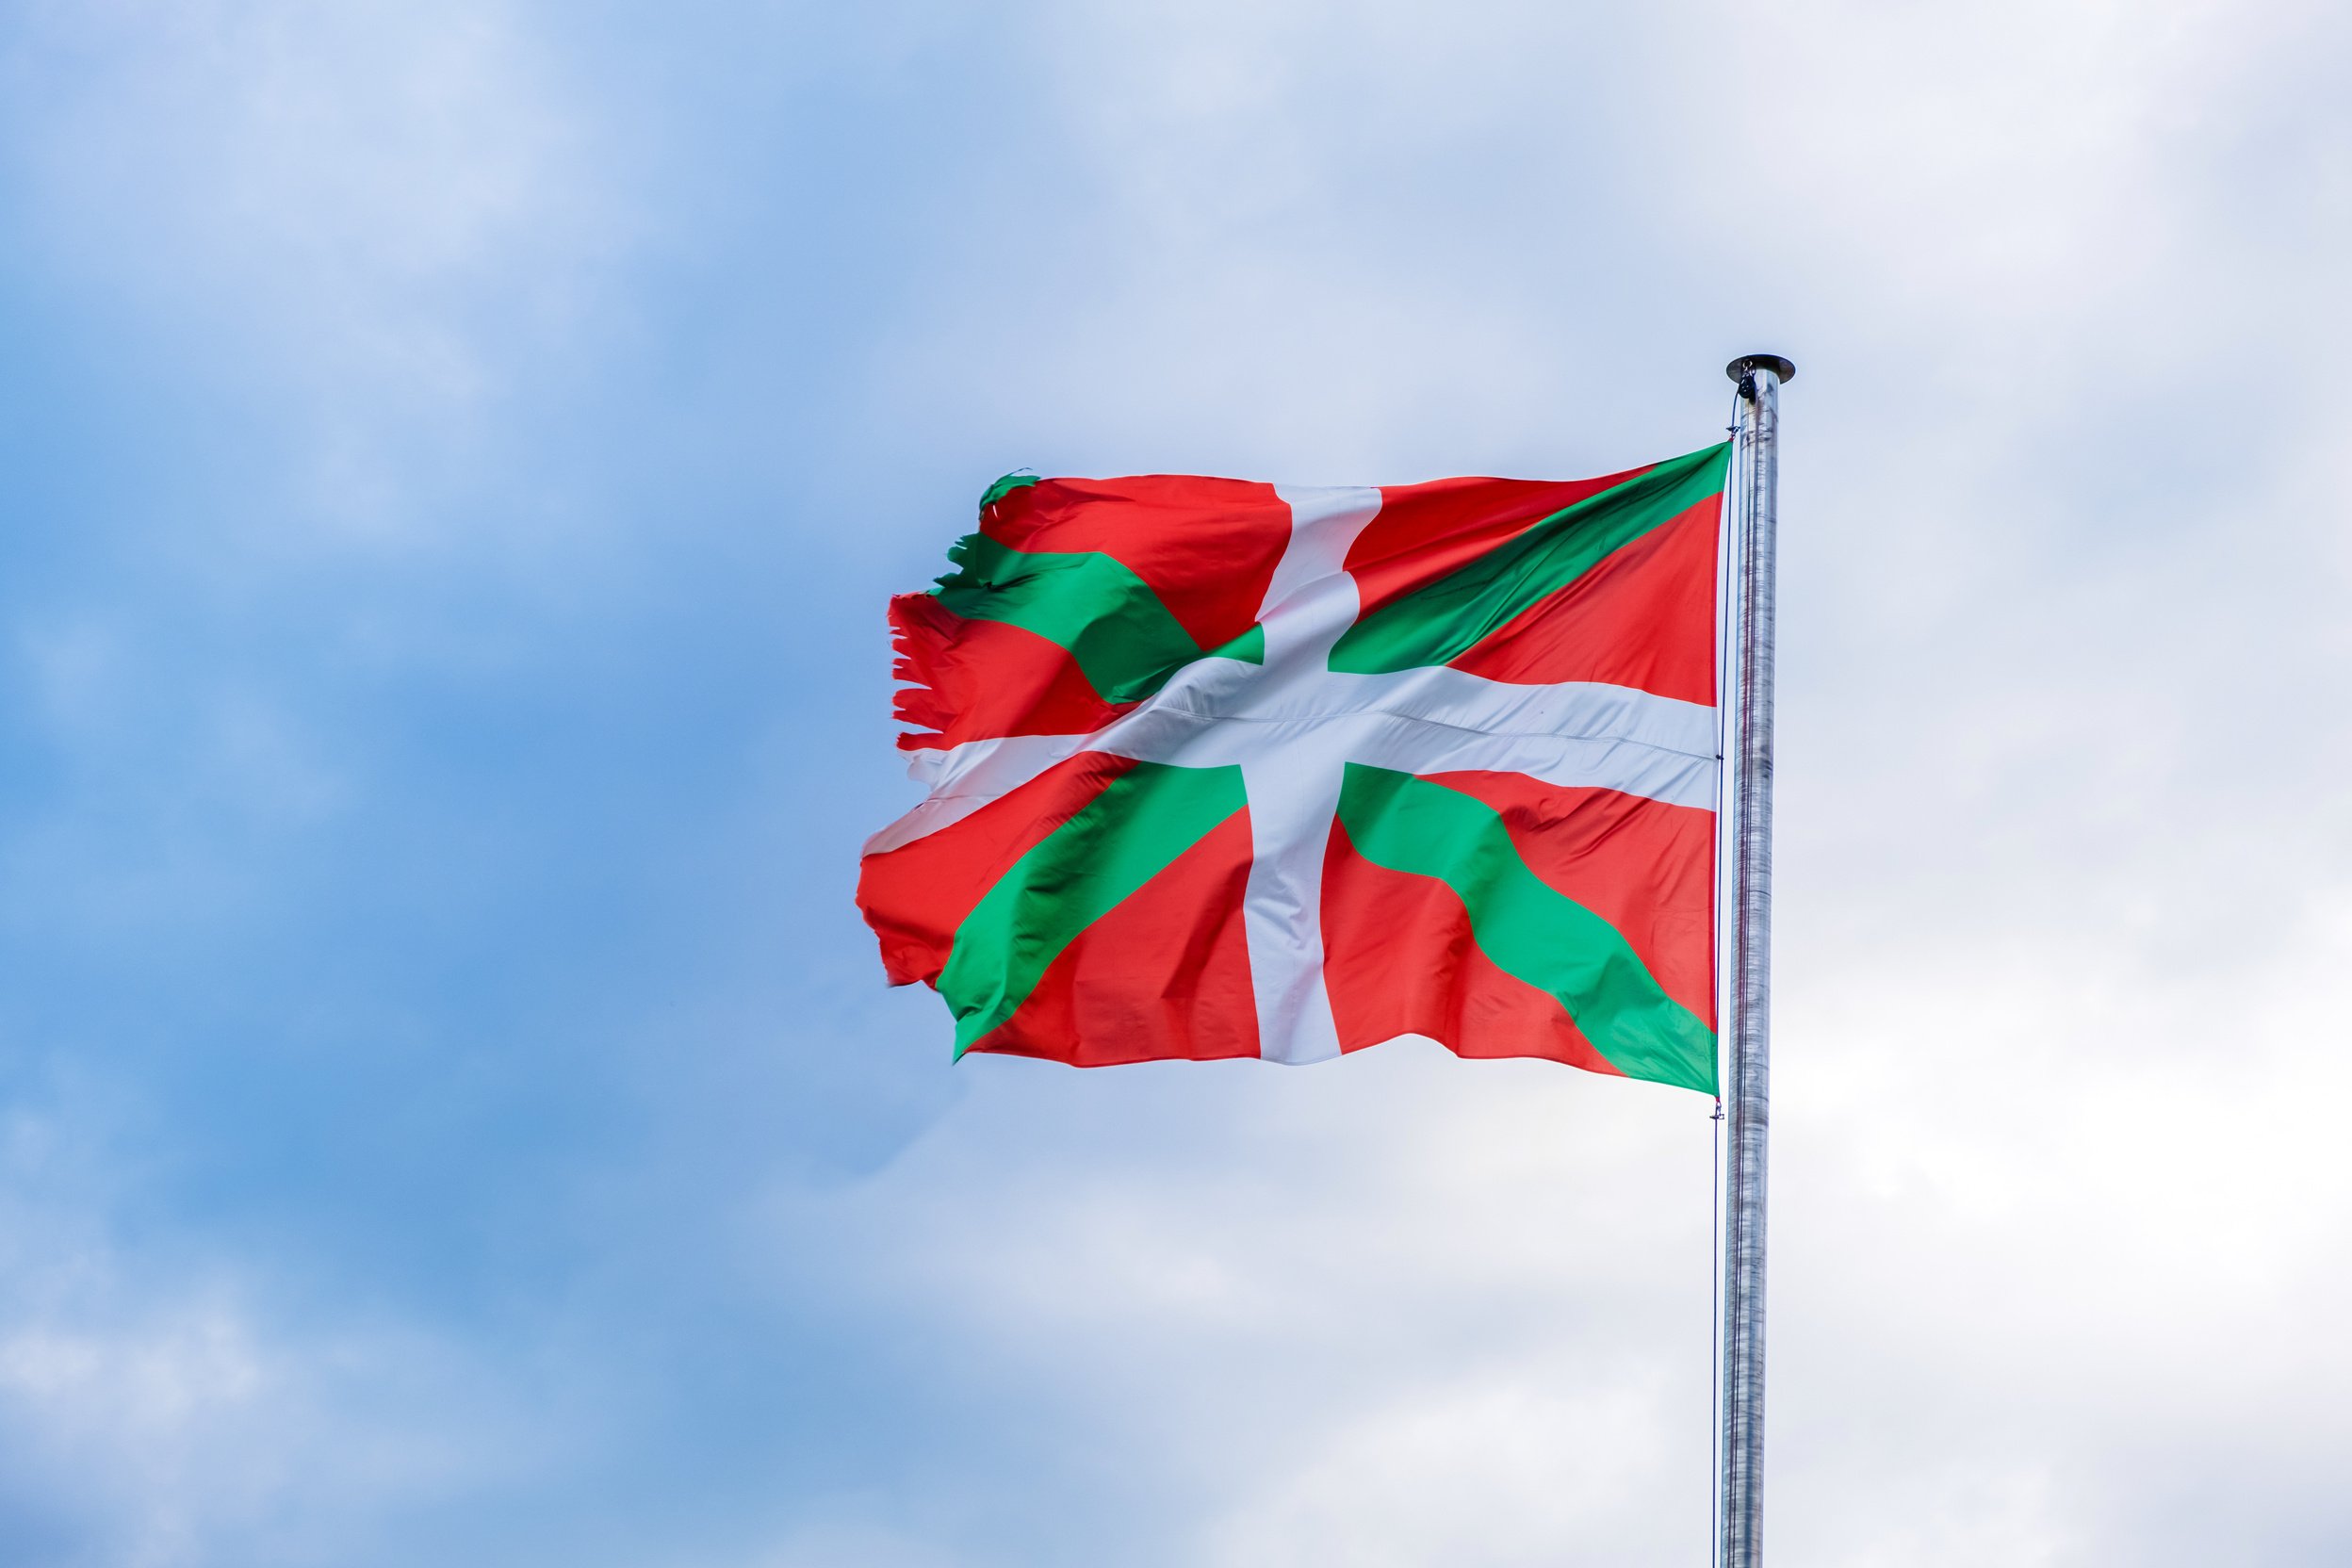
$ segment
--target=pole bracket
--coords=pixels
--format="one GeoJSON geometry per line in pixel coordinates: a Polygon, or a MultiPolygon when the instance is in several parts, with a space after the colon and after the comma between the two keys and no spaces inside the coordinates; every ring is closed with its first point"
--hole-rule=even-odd
{"type": "Polygon", "coordinates": [[[1797,375],[1797,363],[1782,355],[1742,355],[1724,367],[1724,374],[1740,383],[1740,397],[1747,402],[1754,402],[1758,390],[1754,376],[1761,369],[1767,369],[1786,384],[1797,375]]]}
{"type": "Polygon", "coordinates": [[[1727,377],[1735,381],[1740,381],[1751,371],[1757,368],[1771,368],[1783,384],[1792,380],[1795,374],[1795,367],[1792,361],[1779,354],[1754,353],[1740,356],[1730,362],[1726,368],[1727,377]]]}
{"type": "Polygon", "coordinates": [[[1780,355],[1742,355],[1724,367],[1724,374],[1742,385],[1748,383],[1748,372],[1766,368],[1782,381],[1794,381],[1797,377],[1797,363],[1780,355]]]}
{"type": "Polygon", "coordinates": [[[1792,361],[1777,354],[1758,353],[1740,356],[1726,365],[1726,376],[1740,385],[1740,396],[1749,399],[1754,395],[1749,378],[1755,370],[1768,368],[1774,372],[1779,382],[1785,384],[1793,379],[1796,370],[1792,361]]]}

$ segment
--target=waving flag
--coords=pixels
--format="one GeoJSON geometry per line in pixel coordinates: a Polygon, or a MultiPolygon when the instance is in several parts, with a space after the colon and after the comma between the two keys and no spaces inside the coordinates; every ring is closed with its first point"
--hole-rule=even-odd
{"type": "Polygon", "coordinates": [[[955,1016],[956,1050],[1020,1054],[1089,1066],[1168,1058],[1322,1059],[1404,1035],[1427,1036],[1465,1057],[1546,1057],[1587,1069],[1713,1091],[1719,527],[1728,446],[1575,483],[1466,478],[1380,489],[1300,489],[1200,477],[999,481],[934,591],[894,599],[902,738],[929,798],[867,843],[858,897],[893,982],[932,984],[955,1016]]]}

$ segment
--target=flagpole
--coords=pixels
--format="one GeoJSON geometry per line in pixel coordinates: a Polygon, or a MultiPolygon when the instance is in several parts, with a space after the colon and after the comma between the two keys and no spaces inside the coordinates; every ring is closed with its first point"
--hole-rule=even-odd
{"type": "Polygon", "coordinates": [[[1735,869],[1728,1102],[1730,1150],[1726,1183],[1723,1334],[1720,1568],[1759,1568],[1761,1558],[1767,1167],[1769,1115],[1770,929],[1778,389],[1795,373],[1791,361],[1778,355],[1750,354],[1731,362],[1726,371],[1738,384],[1738,483],[1734,527],[1738,550],[1736,678],[1737,696],[1733,796],[1735,869]]]}

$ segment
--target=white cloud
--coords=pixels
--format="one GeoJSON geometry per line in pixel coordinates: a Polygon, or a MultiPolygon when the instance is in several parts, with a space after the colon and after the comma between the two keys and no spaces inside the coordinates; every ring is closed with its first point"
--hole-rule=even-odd
{"type": "Polygon", "coordinates": [[[304,434],[312,505],[345,527],[377,531],[418,526],[402,509],[405,466],[449,458],[529,373],[528,362],[576,331],[625,224],[559,70],[514,8],[503,4],[305,4],[299,0],[116,1],[41,7],[19,25],[12,62],[20,90],[6,121],[28,186],[32,232],[72,273],[126,305],[133,341],[156,366],[236,395],[258,395],[304,434]]]}
{"type": "Polygon", "coordinates": [[[86,1560],[140,1568],[228,1561],[301,1560],[376,1520],[509,1480],[545,1458],[547,1436],[489,1407],[468,1368],[445,1347],[397,1330],[267,1331],[234,1296],[204,1289],[139,1302],[71,1295],[51,1314],[11,1315],[0,1331],[0,1433],[16,1484],[38,1487],[45,1510],[71,1522],[86,1560]]]}
{"type": "Polygon", "coordinates": [[[519,1399],[520,1369],[485,1364],[474,1350],[386,1314],[305,1311],[266,1262],[218,1247],[160,1249],[127,1240],[113,1214],[140,1204],[158,1173],[131,1152],[145,1119],[127,1096],[69,1068],[51,1074],[43,1110],[21,1092],[0,1127],[0,1446],[12,1511],[8,1526],[71,1544],[62,1561],[153,1568],[209,1563],[349,1560],[353,1537],[408,1511],[511,1482],[550,1461],[570,1437],[519,1399]]]}
{"type": "MultiPolygon", "coordinates": [[[[1580,1389],[1569,1365],[1533,1357],[1463,1386],[1412,1390],[1396,1404],[1327,1434],[1266,1475],[1264,1491],[1212,1526],[1195,1560],[1220,1568],[1276,1568],[1311,1561],[1348,1568],[1412,1568],[1437,1561],[1475,1568],[1504,1564],[1672,1562],[1705,1551],[1704,1507],[1685,1508],[1679,1542],[1646,1516],[1655,1499],[1654,1474],[1672,1448],[1658,1429],[1664,1403],[1644,1380],[1580,1389]]],[[[1690,1500],[1703,1504],[1704,1473],[1692,1472],[1690,1500]]]]}
{"type": "MultiPolygon", "coordinates": [[[[743,1568],[956,1568],[959,1559],[922,1540],[919,1535],[890,1525],[867,1521],[827,1522],[794,1527],[783,1541],[747,1560],[743,1568]]],[[[888,1502],[876,1499],[868,1504],[876,1512],[890,1512],[888,1502]]]]}

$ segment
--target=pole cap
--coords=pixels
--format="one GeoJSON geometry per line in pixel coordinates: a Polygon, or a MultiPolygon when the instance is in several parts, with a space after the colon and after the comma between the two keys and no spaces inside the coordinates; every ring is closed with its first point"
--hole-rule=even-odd
{"type": "Polygon", "coordinates": [[[1769,368],[1773,370],[1778,380],[1784,384],[1793,379],[1795,368],[1792,361],[1778,354],[1760,353],[1743,355],[1731,361],[1726,368],[1727,377],[1737,383],[1743,383],[1750,372],[1759,368],[1769,368]]]}

